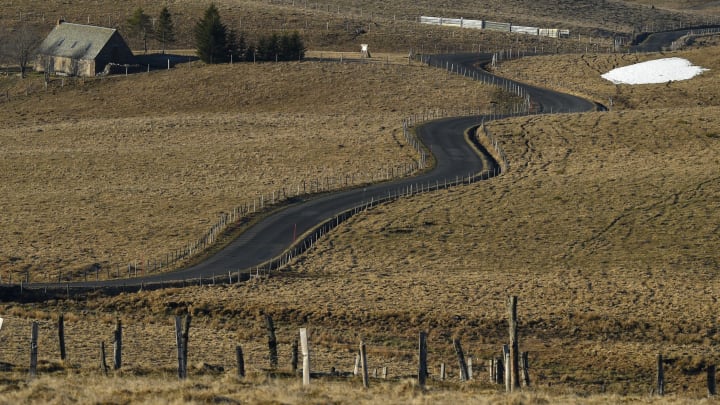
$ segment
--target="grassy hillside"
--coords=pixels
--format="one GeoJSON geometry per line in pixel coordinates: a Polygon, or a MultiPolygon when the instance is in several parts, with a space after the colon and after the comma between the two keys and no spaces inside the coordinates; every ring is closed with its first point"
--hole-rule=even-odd
{"type": "MultiPolygon", "coordinates": [[[[440,29],[412,23],[421,15],[490,20],[551,28],[566,28],[584,36],[612,36],[614,32],[629,34],[633,32],[673,28],[683,25],[705,23],[712,19],[712,11],[700,10],[670,10],[624,1],[607,1],[600,4],[590,1],[547,0],[540,2],[530,2],[517,0],[484,2],[480,7],[476,2],[466,0],[443,3],[425,0],[411,3],[399,1],[388,2],[376,1],[359,3],[345,0],[330,2],[307,2],[299,0],[244,1],[214,0],[227,26],[246,33],[252,42],[259,35],[280,31],[300,31],[310,49],[359,50],[359,43],[371,43],[372,49],[406,53],[409,49],[448,48],[463,45],[487,48],[517,46],[516,41],[527,42],[529,38],[468,30],[440,29]]],[[[135,49],[142,49],[140,40],[127,35],[126,21],[136,6],[141,6],[149,16],[156,17],[166,2],[152,1],[122,3],[105,0],[93,0],[93,7],[88,8],[85,1],[52,2],[33,0],[23,2],[3,0],[0,5],[5,11],[0,18],[0,26],[13,26],[24,20],[46,32],[61,17],[67,21],[117,27],[126,35],[135,49]]],[[[174,18],[178,39],[174,47],[187,48],[192,46],[192,28],[210,2],[181,0],[167,4],[174,18]]]]}
{"type": "Polygon", "coordinates": [[[592,99],[605,105],[609,105],[612,98],[612,108],[616,110],[683,107],[703,107],[720,105],[720,91],[715,84],[720,77],[720,64],[717,57],[720,53],[720,47],[712,43],[718,41],[716,36],[697,39],[699,47],[681,52],[667,52],[660,54],[581,54],[556,56],[552,55],[504,62],[495,72],[499,74],[541,86],[570,92],[592,99]],[[680,57],[688,59],[693,64],[709,70],[690,81],[679,81],[637,86],[617,85],[602,78],[601,75],[615,68],[667,57],[680,57]],[[565,73],[560,76],[556,75],[559,70],[565,73]]]}
{"type": "Polygon", "coordinates": [[[261,65],[206,66],[193,64],[169,71],[85,82],[19,97],[3,104],[0,132],[2,204],[6,213],[0,221],[3,250],[0,256],[0,276],[17,280],[27,270],[36,282],[78,270],[96,263],[113,269],[131,262],[159,258],[197,238],[211,226],[223,211],[257,200],[262,193],[268,201],[272,193],[283,188],[294,195],[304,182],[351,177],[358,183],[408,164],[416,158],[402,136],[402,119],[409,114],[442,107],[487,107],[493,94],[488,88],[421,65],[351,64],[305,62],[261,65]]]}

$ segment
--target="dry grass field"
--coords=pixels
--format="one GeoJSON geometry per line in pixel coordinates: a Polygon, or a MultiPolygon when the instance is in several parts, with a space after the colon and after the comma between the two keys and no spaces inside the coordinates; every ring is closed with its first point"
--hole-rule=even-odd
{"type": "MultiPolygon", "coordinates": [[[[441,3],[426,0],[410,2],[400,1],[366,1],[361,3],[345,0],[330,1],[276,0],[265,1],[241,0],[214,0],[224,20],[229,26],[245,33],[252,42],[260,35],[272,31],[300,31],[310,49],[357,51],[360,43],[369,43],[374,50],[406,53],[409,49],[440,50],[481,48],[485,49],[530,48],[550,44],[564,48],[576,48],[571,41],[555,41],[493,32],[432,27],[413,23],[421,15],[473,18],[552,28],[568,28],[575,34],[581,34],[583,42],[589,42],[588,37],[612,37],[614,31],[628,35],[635,32],[711,22],[719,18],[715,9],[691,9],[688,4],[684,10],[671,10],[633,2],[611,0],[599,5],[593,1],[545,0],[541,2],[530,2],[517,0],[485,2],[480,8],[476,2],[465,0],[441,3]],[[359,29],[366,31],[359,35],[355,31],[359,29]]],[[[84,1],[0,0],[0,27],[14,26],[24,21],[36,26],[43,32],[48,32],[57,19],[62,17],[67,21],[117,27],[126,34],[126,21],[136,7],[141,6],[149,16],[156,17],[163,6],[167,5],[173,14],[178,38],[175,47],[186,48],[192,45],[192,28],[210,1],[177,0],[169,3],[163,1],[117,2],[106,0],[91,0],[92,8],[84,1]]],[[[134,49],[142,49],[142,43],[136,38],[126,35],[134,49]]],[[[693,2],[694,7],[704,2],[693,2]]]]}
{"type": "Polygon", "coordinates": [[[350,175],[362,180],[413,161],[414,153],[405,145],[401,122],[408,114],[450,105],[461,107],[488,106],[492,93],[484,86],[421,65],[311,63],[217,66],[187,65],[171,71],[100,80],[39,92],[4,103],[0,114],[1,198],[5,214],[0,220],[1,236],[0,277],[16,279],[28,269],[35,281],[98,263],[104,267],[161,257],[202,235],[223,212],[285,187],[294,193],[303,181],[350,175]]]}
{"type": "Polygon", "coordinates": [[[684,51],[642,54],[597,54],[553,55],[514,60],[502,63],[495,73],[544,87],[568,92],[592,99],[607,106],[613,101],[612,109],[618,110],[680,107],[684,108],[720,105],[720,90],[716,84],[720,76],[720,47],[714,44],[717,37],[699,38],[698,46],[684,51]],[[636,86],[614,84],[600,76],[613,69],[641,62],[669,57],[679,57],[687,59],[695,65],[709,69],[692,80],[636,86]],[[556,73],[563,72],[562,76],[556,73]]]}
{"type": "Polygon", "coordinates": [[[126,377],[119,379],[72,375],[62,380],[50,377],[44,377],[23,385],[19,391],[7,397],[7,403],[50,404],[63,404],[69,402],[110,403],[157,404],[216,403],[239,404],[249,403],[266,404],[316,404],[339,403],[370,404],[381,402],[387,404],[425,404],[448,403],[500,404],[604,404],[608,403],[623,404],[709,404],[714,402],[708,400],[692,401],[673,396],[667,397],[661,401],[645,396],[620,397],[612,395],[579,397],[569,394],[551,396],[537,393],[523,393],[508,395],[501,395],[488,390],[478,392],[460,391],[445,385],[430,393],[422,393],[409,379],[398,382],[376,384],[366,391],[362,389],[362,382],[330,381],[320,386],[302,388],[300,384],[257,377],[247,380],[240,380],[230,377],[202,376],[190,382],[178,382],[156,377],[126,377]],[[61,397],[52,396],[58,392],[66,393],[61,397]],[[65,386],[58,386],[62,382],[65,386]]]}
{"type": "MultiPolygon", "coordinates": [[[[0,303],[0,403],[501,403],[706,403],[704,367],[720,363],[720,332],[717,315],[720,227],[720,108],[717,95],[718,47],[673,52],[711,70],[696,79],[667,85],[615,86],[598,77],[608,69],[661,55],[590,54],[543,57],[503,63],[497,73],[593,98],[605,104],[613,96],[612,112],[515,118],[488,125],[509,157],[510,171],[489,181],[409,198],[370,210],[339,226],[305,255],[274,276],[231,286],[208,286],[26,304],[0,303]],[[520,348],[529,352],[533,388],[512,396],[500,395],[501,387],[487,384],[484,360],[498,355],[507,333],[505,301],[510,294],[519,296],[520,348]],[[309,327],[313,370],[351,372],[359,339],[368,343],[370,368],[389,366],[389,382],[373,379],[367,392],[358,379],[323,377],[306,390],[288,374],[290,347],[299,327],[309,327]],[[191,312],[189,381],[176,382],[173,315],[191,312]],[[107,378],[98,375],[100,341],[110,346],[115,317],[124,320],[124,368],[107,378]],[[428,391],[421,392],[411,380],[416,371],[416,343],[419,330],[429,331],[431,378],[428,391]],[[270,377],[263,314],[271,314],[277,325],[282,376],[270,377]],[[451,340],[457,336],[480,369],[472,382],[460,384],[451,340]],[[27,377],[30,323],[40,321],[40,378],[27,377]],[[667,398],[651,398],[656,353],[666,355],[667,398]],[[60,362],[54,324],[58,312],[65,312],[68,360],[60,362]],[[242,344],[249,377],[236,380],[234,346],[242,344]],[[440,362],[450,365],[450,381],[435,380],[440,362]]],[[[203,232],[220,213],[279,186],[326,173],[369,172],[412,160],[399,129],[405,114],[439,107],[486,106],[494,90],[418,65],[407,65],[399,55],[387,64],[348,64],[304,63],[223,66],[183,65],[171,71],[86,81],[22,93],[37,77],[21,82],[12,77],[0,79],[0,88],[14,95],[0,107],[0,273],[54,275],[59,267],[79,268],[96,262],[137,260],[176,248],[203,232]]],[[[513,11],[533,12],[528,22],[550,22],[569,13],[585,26],[599,11],[587,4],[512,2],[495,13],[499,20],[513,11]]],[[[450,30],[396,31],[406,44],[476,41],[450,30]]],[[[12,2],[6,5],[16,11],[27,4],[48,12],[69,9],[81,16],[80,2],[12,2]]],[[[612,1],[603,18],[629,28],[635,6],[612,1]]],[[[221,11],[266,10],[263,2],[248,2],[233,6],[220,0],[221,11]]],[[[205,3],[177,2],[188,22],[205,3]]],[[[355,49],[354,39],[328,40],[318,50],[341,44],[338,50],[355,49]]],[[[428,14],[461,12],[470,5],[460,1],[452,9],[427,6],[428,14]]],[[[276,16],[297,8],[270,4],[266,16],[276,16]]],[[[123,12],[118,4],[97,0],[95,8],[123,12]]],[[[378,3],[371,10],[390,13],[390,6],[378,3]]],[[[144,2],[152,14],[160,3],[144,2]]],[[[324,21],[310,12],[309,21],[324,21]]]]}

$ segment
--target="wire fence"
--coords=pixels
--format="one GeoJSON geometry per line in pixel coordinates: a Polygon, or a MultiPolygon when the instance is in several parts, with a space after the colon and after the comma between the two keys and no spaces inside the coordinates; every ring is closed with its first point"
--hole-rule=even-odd
{"type": "MultiPolygon", "coordinates": [[[[311,195],[353,188],[409,176],[428,167],[427,149],[412,129],[426,121],[454,116],[485,115],[488,120],[543,112],[533,103],[525,87],[520,83],[432,55],[409,55],[429,66],[445,69],[450,74],[455,74],[496,87],[516,98],[505,105],[492,105],[492,111],[479,107],[460,110],[444,109],[434,109],[410,115],[401,123],[406,144],[413,148],[416,157],[413,162],[401,164],[387,164],[383,169],[372,172],[355,172],[307,179],[293,185],[284,185],[225,211],[207,231],[182,247],[153,258],[133,260],[125,263],[105,261],[74,271],[58,271],[57,278],[52,280],[45,274],[36,275],[27,270],[21,274],[10,272],[4,277],[0,273],[0,284],[17,284],[22,292],[24,283],[51,283],[66,284],[63,289],[67,295],[72,288],[83,288],[69,283],[117,279],[128,279],[160,273],[185,267],[216,245],[219,240],[226,240],[237,227],[280,206],[294,202],[311,195]]],[[[326,233],[355,214],[380,204],[418,194],[475,182],[499,175],[510,167],[507,156],[485,126],[481,125],[479,148],[484,148],[500,165],[480,174],[471,173],[431,184],[411,184],[393,191],[378,199],[359,202],[357,206],[341,213],[311,230],[308,236],[291,246],[277,257],[250,269],[227,270],[203,279],[185,280],[172,283],[160,282],[158,288],[170,285],[184,285],[223,282],[229,283],[243,281],[286,266],[296,257],[312,247],[326,233]]],[[[536,49],[530,50],[510,48],[493,53],[490,64],[494,65],[502,61],[539,53],[536,49]]],[[[68,79],[68,84],[83,86],[85,78],[68,79]]],[[[138,283],[128,282],[128,288],[135,288],[138,283]]],[[[141,282],[140,288],[155,288],[141,282]]],[[[65,78],[61,78],[61,86],[65,86],[65,78]]]]}

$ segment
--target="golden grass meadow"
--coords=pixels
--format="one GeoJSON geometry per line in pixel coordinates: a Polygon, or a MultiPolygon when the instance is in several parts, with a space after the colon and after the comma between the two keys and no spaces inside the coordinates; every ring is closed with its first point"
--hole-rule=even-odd
{"type": "MultiPolygon", "coordinates": [[[[399,200],[352,217],[279,273],[240,284],[179,288],[107,296],[95,295],[36,303],[0,302],[0,403],[510,403],[714,403],[707,398],[705,368],[720,361],[718,318],[720,217],[720,108],[718,45],[708,38],[689,50],[660,54],[574,54],[533,57],[502,63],[495,73],[613,104],[610,112],[519,117],[487,124],[509,158],[510,170],[488,181],[399,200]],[[518,295],[520,347],[529,352],[531,387],[510,395],[487,380],[486,360],[498,355],[507,338],[506,298],[518,295]],[[682,56],[710,70],[691,80],[654,85],[613,85],[599,76],[611,68],[666,56],[682,56]],[[304,389],[290,370],[290,348],[301,326],[309,329],[313,371],[326,374],[304,389]],[[190,312],[189,380],[177,381],[173,316],[190,312]],[[123,367],[106,377],[99,374],[99,342],[110,348],[116,318],[123,320],[123,367]],[[359,378],[336,375],[352,371],[359,341],[367,342],[370,371],[388,366],[388,379],[373,378],[367,391],[359,378]],[[417,337],[420,330],[428,331],[430,378],[427,391],[417,387],[417,337]],[[278,330],[280,369],[270,371],[263,314],[271,315],[278,330]],[[459,337],[475,365],[475,379],[461,384],[452,339],[459,337]],[[39,378],[28,378],[30,324],[39,321],[39,378]],[[653,396],[656,354],[665,355],[666,397],[653,396]],[[68,359],[60,361],[56,325],[57,313],[64,313],[68,359]],[[235,345],[244,347],[247,378],[236,378],[235,345]],[[449,366],[449,380],[437,379],[440,362],[449,366]]],[[[378,54],[376,64],[309,62],[208,66],[195,62],[167,71],[80,81],[56,79],[45,92],[37,78],[0,77],[0,90],[13,93],[9,101],[0,96],[0,276],[18,278],[29,269],[34,280],[55,277],[60,269],[79,268],[98,262],[140,259],[177,248],[206,230],[222,212],[260,195],[319,175],[376,172],[414,159],[402,136],[401,119],[410,114],[438,108],[485,108],[498,96],[495,89],[405,60],[405,48],[392,57],[378,54]]],[[[657,3],[655,11],[626,2],[614,2],[604,16],[609,22],[619,10],[632,9],[649,19],[676,2],[657,3]]],[[[592,27],[592,14],[547,1],[547,14],[573,15],[577,25],[592,27]]],[[[271,16],[289,7],[248,1],[245,9],[271,16]]],[[[494,5],[500,17],[527,2],[494,5]]],[[[187,19],[201,6],[177,1],[187,19]]],[[[356,46],[348,37],[335,49],[344,52],[356,46]]],[[[426,28],[451,43],[447,29],[426,28]]],[[[387,14],[404,5],[370,8],[387,14]]],[[[460,12],[471,5],[459,2],[450,11],[460,12]]],[[[553,21],[539,13],[527,21],[553,21]]],[[[682,9],[712,3],[683,2],[682,9]]],[[[315,48],[330,56],[331,43],[315,48]]],[[[69,10],[79,10],[77,1],[64,3],[69,10]]],[[[98,7],[117,7],[97,0],[98,7]]],[[[40,6],[60,8],[55,1],[40,6]]]]}

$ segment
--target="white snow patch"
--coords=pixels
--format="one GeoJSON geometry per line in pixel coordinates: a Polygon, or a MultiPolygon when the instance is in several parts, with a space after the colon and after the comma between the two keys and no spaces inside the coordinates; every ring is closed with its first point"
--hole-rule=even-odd
{"type": "Polygon", "coordinates": [[[674,57],[649,61],[623,67],[614,69],[602,75],[603,78],[617,84],[636,84],[665,83],[672,81],[688,80],[700,74],[708,69],[692,65],[691,61],[681,58],[674,57]]]}

